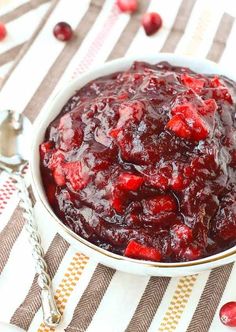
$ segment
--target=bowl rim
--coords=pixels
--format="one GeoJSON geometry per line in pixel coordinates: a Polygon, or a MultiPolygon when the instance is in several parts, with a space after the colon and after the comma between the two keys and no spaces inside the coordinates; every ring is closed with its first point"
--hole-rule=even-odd
{"type": "MultiPolygon", "coordinates": [[[[161,268],[165,268],[169,269],[174,268],[182,269],[188,267],[199,266],[203,266],[209,263],[217,262],[228,258],[232,256],[236,255],[236,245],[219,253],[193,261],[181,262],[158,262],[134,259],[116,254],[101,248],[86,240],[74,232],[66,226],[63,223],[55,214],[46,199],[43,186],[37,178],[35,169],[40,167],[36,165],[35,156],[36,144],[38,150],[37,138],[40,133],[40,128],[44,122],[50,123],[49,116],[56,103],[60,98],[68,100],[68,97],[62,97],[66,93],[71,96],[76,89],[76,86],[80,86],[79,89],[93,79],[107,75],[107,73],[103,74],[99,74],[100,71],[105,69],[110,73],[123,70],[125,70],[120,68],[114,69],[117,66],[129,67],[130,64],[135,61],[143,61],[153,63],[162,61],[175,62],[174,65],[186,66],[192,69],[200,64],[209,68],[217,74],[222,74],[231,78],[233,76],[232,71],[227,67],[215,63],[207,59],[192,57],[169,53],[161,53],[154,55],[145,55],[120,58],[110,61],[100,65],[96,68],[92,68],[88,71],[77,78],[73,79],[62,88],[58,92],[45,106],[38,116],[33,125],[35,134],[32,141],[31,156],[29,163],[31,180],[33,191],[36,197],[36,201],[40,202],[57,226],[70,237],[100,255],[108,257],[113,260],[126,262],[131,264],[140,265],[144,267],[161,268]],[[81,81],[87,81],[81,85],[81,81]],[[88,79],[91,75],[95,77],[88,79]]],[[[64,104],[59,109],[57,115],[61,110],[64,104]]],[[[232,79],[236,80],[236,76],[232,79]]]]}

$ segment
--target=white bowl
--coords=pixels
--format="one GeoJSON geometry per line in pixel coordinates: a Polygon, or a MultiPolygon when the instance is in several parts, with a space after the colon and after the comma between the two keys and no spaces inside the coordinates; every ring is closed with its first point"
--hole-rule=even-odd
{"type": "Polygon", "coordinates": [[[135,60],[145,61],[151,63],[157,63],[161,61],[167,61],[174,65],[186,66],[199,73],[216,74],[222,74],[236,81],[236,77],[233,77],[233,73],[226,69],[221,68],[214,63],[203,59],[197,59],[171,54],[160,53],[154,56],[148,56],[118,59],[99,66],[80,76],[68,84],[63,89],[54,99],[48,107],[41,112],[34,124],[34,131],[32,153],[30,163],[33,190],[37,200],[41,202],[46,213],[58,232],[66,240],[80,251],[101,263],[115,269],[135,274],[157,276],[179,276],[193,274],[209,269],[229,263],[236,260],[236,247],[227,250],[209,257],[189,262],[171,263],[153,262],[149,261],[137,260],[121,256],[102,249],[92,244],[76,234],[62,223],[54,213],[47,200],[42,184],[39,165],[39,145],[43,140],[46,129],[51,121],[56,117],[70,97],[79,89],[89,82],[97,78],[111,73],[128,69],[135,60]]]}

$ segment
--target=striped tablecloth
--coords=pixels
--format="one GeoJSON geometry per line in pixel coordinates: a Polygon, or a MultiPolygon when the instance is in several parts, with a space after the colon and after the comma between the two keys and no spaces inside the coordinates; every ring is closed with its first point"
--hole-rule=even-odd
{"type": "MultiPolygon", "coordinates": [[[[172,52],[208,58],[220,63],[232,63],[232,70],[236,70],[235,66],[236,52],[236,1],[194,0],[140,0],[140,11],[132,16],[121,14],[117,8],[114,0],[57,0],[53,1],[41,0],[0,0],[0,20],[6,23],[9,34],[6,40],[0,43],[0,74],[1,80],[0,109],[10,108],[23,112],[32,120],[66,82],[92,67],[114,58],[144,53],[172,52]],[[164,27],[153,37],[146,37],[140,26],[140,16],[146,11],[157,11],[162,15],[164,27]],[[76,32],[76,38],[71,42],[65,44],[53,39],[52,32],[53,25],[61,20],[69,22],[76,32]]],[[[52,278],[58,305],[63,314],[62,325],[55,331],[77,332],[146,332],[163,331],[194,332],[218,332],[231,331],[219,323],[218,314],[220,306],[227,301],[236,299],[236,265],[232,264],[196,275],[178,278],[141,277],[122,273],[98,264],[73,248],[50,227],[50,220],[43,217],[40,207],[37,202],[35,209],[40,221],[40,226],[50,274],[52,278]]],[[[10,178],[5,174],[1,174],[0,181],[0,321],[12,323],[28,331],[39,332],[54,331],[45,327],[42,321],[42,311],[40,307],[40,294],[34,270],[34,266],[15,189],[10,178]]]]}

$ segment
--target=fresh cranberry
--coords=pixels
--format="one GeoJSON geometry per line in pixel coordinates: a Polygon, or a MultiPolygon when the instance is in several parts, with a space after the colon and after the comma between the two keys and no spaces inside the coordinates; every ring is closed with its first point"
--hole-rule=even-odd
{"type": "Polygon", "coordinates": [[[119,8],[122,12],[128,13],[132,13],[136,12],[138,7],[138,3],[137,0],[117,0],[117,4],[119,8]]]}
{"type": "Polygon", "coordinates": [[[4,23],[0,22],[0,40],[1,42],[4,38],[5,40],[6,34],[7,36],[7,31],[5,26],[4,23]]]}
{"type": "Polygon", "coordinates": [[[153,12],[149,13],[145,13],[142,18],[142,24],[146,34],[149,36],[154,34],[155,33],[161,28],[162,24],[162,20],[161,16],[157,13],[153,12]]]}
{"type": "Polygon", "coordinates": [[[236,302],[232,302],[234,301],[224,304],[221,308],[219,314],[221,322],[225,325],[231,327],[236,327],[236,302]]]}
{"type": "Polygon", "coordinates": [[[64,22],[60,22],[56,24],[53,30],[53,33],[56,38],[61,41],[68,41],[72,38],[73,34],[73,31],[71,27],[68,23],[64,22]]]}

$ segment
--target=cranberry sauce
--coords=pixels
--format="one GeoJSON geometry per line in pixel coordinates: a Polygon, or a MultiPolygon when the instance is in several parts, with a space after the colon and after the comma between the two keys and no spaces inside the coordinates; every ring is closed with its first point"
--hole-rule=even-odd
{"type": "Polygon", "coordinates": [[[233,99],[236,93],[236,84],[225,77],[211,76],[197,74],[186,68],[174,67],[165,62],[154,65],[136,61],[129,70],[102,77],[88,84],[76,93],[66,104],[59,115],[49,126],[46,132],[45,139],[40,148],[42,178],[48,199],[57,216],[74,232],[100,247],[121,255],[139,259],[169,262],[193,260],[220,252],[236,244],[236,113],[233,99]]]}

